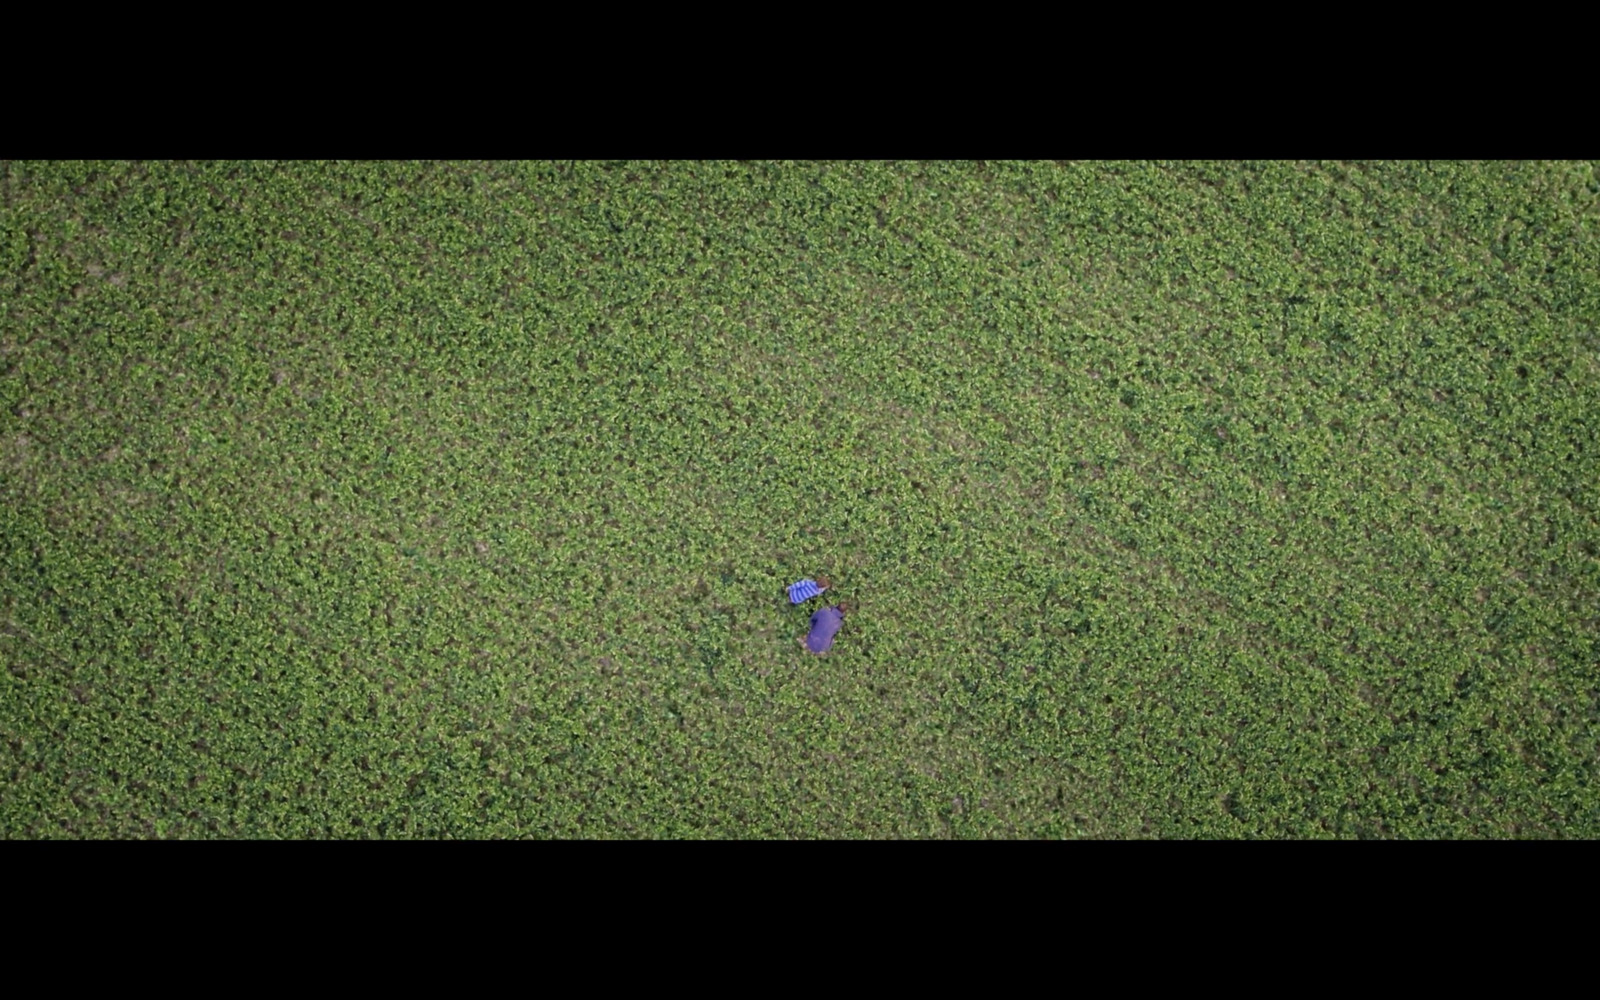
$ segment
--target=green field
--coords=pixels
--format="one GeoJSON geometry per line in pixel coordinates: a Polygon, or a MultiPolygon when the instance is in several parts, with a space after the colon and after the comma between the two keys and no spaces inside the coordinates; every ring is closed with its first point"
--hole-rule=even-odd
{"type": "Polygon", "coordinates": [[[1600,166],[1588,163],[845,163],[137,164],[0,162],[0,833],[5,838],[591,837],[596,838],[1593,838],[1600,828],[1600,166]],[[854,608],[827,657],[796,645],[817,602],[789,607],[783,587],[822,574],[854,608]]]}

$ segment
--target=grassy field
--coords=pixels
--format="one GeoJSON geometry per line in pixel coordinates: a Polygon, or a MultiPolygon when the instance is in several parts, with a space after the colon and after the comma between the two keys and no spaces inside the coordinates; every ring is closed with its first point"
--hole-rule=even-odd
{"type": "Polygon", "coordinates": [[[1574,838],[1600,836],[1600,168],[1587,163],[3,164],[0,181],[0,837],[1574,838]],[[824,658],[796,645],[817,602],[790,608],[784,585],[824,573],[854,610],[824,658]]]}

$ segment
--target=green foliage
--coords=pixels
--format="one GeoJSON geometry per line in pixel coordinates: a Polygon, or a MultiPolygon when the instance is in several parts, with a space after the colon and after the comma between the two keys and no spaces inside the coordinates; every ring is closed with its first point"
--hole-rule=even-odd
{"type": "Polygon", "coordinates": [[[15,837],[1593,837],[1600,835],[1600,531],[1600,182],[1593,164],[981,163],[135,164],[4,162],[0,172],[0,835],[15,837]],[[789,608],[782,587],[822,573],[855,608],[826,658],[799,650],[810,607],[789,608]]]}

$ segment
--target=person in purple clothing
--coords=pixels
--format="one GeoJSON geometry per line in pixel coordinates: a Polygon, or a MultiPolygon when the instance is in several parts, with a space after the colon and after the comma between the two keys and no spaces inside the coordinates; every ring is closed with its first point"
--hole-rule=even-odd
{"type": "Polygon", "coordinates": [[[849,606],[842,602],[837,605],[823,608],[812,614],[810,621],[810,630],[806,636],[799,640],[800,644],[810,652],[818,655],[826,653],[831,649],[835,635],[840,629],[844,616],[849,610],[849,606]]]}

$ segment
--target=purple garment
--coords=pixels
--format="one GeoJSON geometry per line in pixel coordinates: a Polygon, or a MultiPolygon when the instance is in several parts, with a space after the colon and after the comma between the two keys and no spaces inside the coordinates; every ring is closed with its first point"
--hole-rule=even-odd
{"type": "Polygon", "coordinates": [[[835,635],[841,626],[843,615],[837,606],[823,608],[813,614],[810,619],[811,627],[805,641],[806,648],[813,653],[824,653],[830,649],[835,635]]]}

